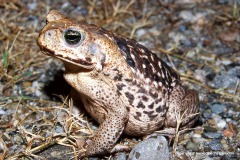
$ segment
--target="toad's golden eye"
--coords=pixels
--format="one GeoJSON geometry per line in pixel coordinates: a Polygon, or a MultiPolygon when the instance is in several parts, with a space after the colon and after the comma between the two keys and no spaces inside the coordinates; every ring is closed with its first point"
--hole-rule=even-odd
{"type": "Polygon", "coordinates": [[[82,37],[80,32],[75,30],[69,29],[70,30],[66,30],[64,33],[64,38],[67,44],[68,43],[70,45],[74,45],[78,44],[81,40],[82,37]]]}

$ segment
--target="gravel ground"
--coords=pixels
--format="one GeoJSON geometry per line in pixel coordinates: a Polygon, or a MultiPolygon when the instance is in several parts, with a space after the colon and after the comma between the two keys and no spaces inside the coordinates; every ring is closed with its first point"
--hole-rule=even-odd
{"type": "MultiPolygon", "coordinates": [[[[157,54],[180,74],[185,86],[199,91],[201,104],[200,113],[201,117],[197,123],[195,129],[181,135],[177,133],[175,138],[168,136],[169,148],[163,152],[169,152],[171,159],[206,159],[210,160],[221,159],[236,159],[240,157],[240,75],[240,0],[171,0],[158,1],[150,0],[133,0],[129,1],[105,0],[80,1],[74,0],[58,0],[47,1],[25,0],[20,1],[16,0],[1,0],[0,7],[0,92],[0,159],[68,159],[76,157],[83,140],[92,134],[97,127],[93,120],[78,110],[68,96],[70,88],[63,79],[62,74],[64,69],[60,61],[43,55],[36,44],[38,33],[45,23],[45,15],[52,9],[58,9],[66,15],[77,20],[84,20],[112,31],[135,39],[157,54]]],[[[144,139],[121,136],[120,143],[132,147],[144,139]]],[[[105,158],[116,159],[127,159],[129,152],[124,152],[105,158]]]]}

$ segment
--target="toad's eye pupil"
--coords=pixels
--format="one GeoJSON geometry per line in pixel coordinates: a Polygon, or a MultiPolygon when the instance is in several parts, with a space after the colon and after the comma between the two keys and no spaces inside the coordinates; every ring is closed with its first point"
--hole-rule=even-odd
{"type": "Polygon", "coordinates": [[[80,42],[81,38],[81,33],[77,31],[73,30],[67,30],[64,34],[65,41],[69,44],[72,45],[78,44],[76,43],[80,42]]]}

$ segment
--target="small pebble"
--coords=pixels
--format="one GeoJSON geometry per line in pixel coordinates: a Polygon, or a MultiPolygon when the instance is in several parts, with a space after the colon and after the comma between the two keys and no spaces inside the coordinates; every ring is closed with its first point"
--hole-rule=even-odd
{"type": "Polygon", "coordinates": [[[127,158],[125,153],[123,152],[119,152],[121,153],[117,153],[114,158],[114,160],[126,160],[127,158]]]}
{"type": "Polygon", "coordinates": [[[32,86],[32,82],[26,81],[22,83],[22,85],[24,88],[31,87],[32,86]]]}
{"type": "Polygon", "coordinates": [[[212,113],[219,114],[223,113],[226,109],[226,105],[217,103],[216,103],[212,105],[211,104],[210,108],[212,112],[212,113]]]}
{"type": "MultiPolygon", "coordinates": [[[[214,82],[214,87],[217,88],[226,88],[231,91],[234,91],[234,87],[235,87],[237,82],[239,79],[236,75],[225,73],[221,73],[223,74],[216,75],[216,77],[214,79],[213,84],[214,82]]],[[[229,52],[228,50],[227,52],[229,52]]],[[[232,50],[231,52],[233,52],[232,50]]]]}
{"type": "Polygon", "coordinates": [[[186,146],[186,150],[190,150],[196,152],[200,149],[199,148],[198,145],[190,141],[188,142],[187,142],[186,146]]]}
{"type": "Polygon", "coordinates": [[[198,144],[202,144],[206,142],[206,139],[201,137],[200,138],[198,137],[194,137],[192,140],[193,142],[198,144]]]}
{"type": "Polygon", "coordinates": [[[234,132],[230,129],[225,129],[223,132],[223,134],[225,137],[232,138],[234,136],[234,132]]]}
{"type": "Polygon", "coordinates": [[[203,27],[207,22],[205,18],[203,17],[202,17],[197,20],[197,24],[199,27],[203,27]]]}
{"type": "Polygon", "coordinates": [[[219,141],[215,140],[212,141],[208,143],[210,144],[208,144],[210,149],[214,151],[220,151],[222,149],[222,145],[219,141]]]}
{"type": "Polygon", "coordinates": [[[184,33],[188,28],[188,26],[184,25],[180,25],[178,28],[179,32],[180,32],[184,33]]]}
{"type": "Polygon", "coordinates": [[[212,119],[209,119],[208,121],[209,125],[214,126],[216,126],[216,121],[212,119]]]}
{"type": "Polygon", "coordinates": [[[170,158],[168,146],[168,143],[165,137],[161,136],[156,136],[158,137],[152,137],[141,142],[136,145],[132,150],[129,155],[129,156],[128,160],[151,160],[149,159],[155,160],[153,159],[160,160],[169,160],[170,158]]]}
{"type": "Polygon", "coordinates": [[[217,122],[217,127],[221,129],[225,128],[227,123],[226,122],[225,120],[221,120],[217,122]]]}
{"type": "Polygon", "coordinates": [[[0,109],[0,115],[4,115],[6,112],[4,110],[0,109]]]}
{"type": "Polygon", "coordinates": [[[212,139],[216,138],[220,138],[221,136],[221,134],[216,132],[204,132],[202,135],[203,137],[212,139]]]}
{"type": "Polygon", "coordinates": [[[214,159],[208,156],[204,157],[204,160],[214,160],[214,159]]]}
{"type": "Polygon", "coordinates": [[[181,11],[179,15],[179,18],[180,16],[183,20],[187,21],[191,21],[192,20],[194,16],[191,11],[183,10],[185,11],[181,11]]]}
{"type": "Polygon", "coordinates": [[[194,134],[193,137],[196,138],[201,138],[202,137],[201,134],[194,134]]]}
{"type": "Polygon", "coordinates": [[[213,127],[209,126],[204,126],[204,132],[217,132],[217,129],[213,127]]]}
{"type": "Polygon", "coordinates": [[[55,132],[58,133],[63,133],[64,132],[62,127],[57,125],[56,127],[55,125],[55,132]]]}
{"type": "Polygon", "coordinates": [[[212,118],[212,114],[208,112],[203,112],[202,117],[203,115],[203,118],[207,119],[211,119],[212,118]]]}
{"type": "Polygon", "coordinates": [[[225,127],[226,127],[227,124],[225,120],[223,120],[221,116],[217,115],[213,115],[213,118],[218,128],[223,129],[225,127]]]}
{"type": "Polygon", "coordinates": [[[204,129],[201,127],[202,128],[198,128],[194,130],[194,134],[199,134],[203,133],[204,129]]]}
{"type": "Polygon", "coordinates": [[[212,71],[206,75],[206,79],[210,81],[212,81],[216,75],[217,74],[212,71]]]}
{"type": "Polygon", "coordinates": [[[28,5],[27,6],[30,11],[35,10],[37,8],[38,4],[39,3],[33,2],[35,3],[28,3],[28,5]]]}
{"type": "Polygon", "coordinates": [[[88,160],[98,160],[100,159],[95,157],[92,157],[88,158],[88,160]]]}
{"type": "Polygon", "coordinates": [[[4,143],[0,141],[0,150],[4,151],[3,150],[5,149],[3,144],[4,143]]]}

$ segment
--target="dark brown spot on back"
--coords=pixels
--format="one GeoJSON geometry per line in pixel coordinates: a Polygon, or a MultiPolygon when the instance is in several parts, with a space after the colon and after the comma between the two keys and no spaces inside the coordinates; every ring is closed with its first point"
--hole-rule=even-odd
{"type": "Polygon", "coordinates": [[[119,90],[120,90],[124,89],[122,88],[126,86],[123,84],[118,84],[116,85],[119,90]]]}
{"type": "Polygon", "coordinates": [[[157,99],[155,101],[156,104],[162,101],[162,98],[161,97],[157,99]]]}
{"type": "Polygon", "coordinates": [[[149,109],[153,109],[154,105],[154,102],[148,106],[149,109]]]}
{"type": "Polygon", "coordinates": [[[121,74],[117,74],[114,78],[115,82],[117,80],[118,81],[122,81],[122,79],[123,75],[121,74]]]}
{"type": "Polygon", "coordinates": [[[139,88],[137,92],[140,93],[146,93],[146,90],[144,88],[140,87],[139,88]]]}
{"type": "Polygon", "coordinates": [[[128,92],[125,93],[125,94],[128,99],[130,104],[132,104],[134,100],[134,95],[128,92]]]}
{"type": "Polygon", "coordinates": [[[143,101],[147,102],[148,100],[148,98],[144,95],[143,94],[142,99],[143,101]]]}
{"type": "Polygon", "coordinates": [[[158,96],[158,94],[156,92],[154,93],[150,91],[149,94],[152,98],[157,98],[158,96]]]}
{"type": "Polygon", "coordinates": [[[138,106],[137,104],[137,108],[143,108],[144,110],[145,107],[143,103],[141,102],[143,101],[139,101],[138,106]]]}
{"type": "Polygon", "coordinates": [[[150,115],[154,113],[154,111],[143,111],[144,114],[150,115]]]}
{"type": "Polygon", "coordinates": [[[159,113],[162,111],[161,108],[161,106],[159,106],[156,108],[156,112],[159,113]]]}

